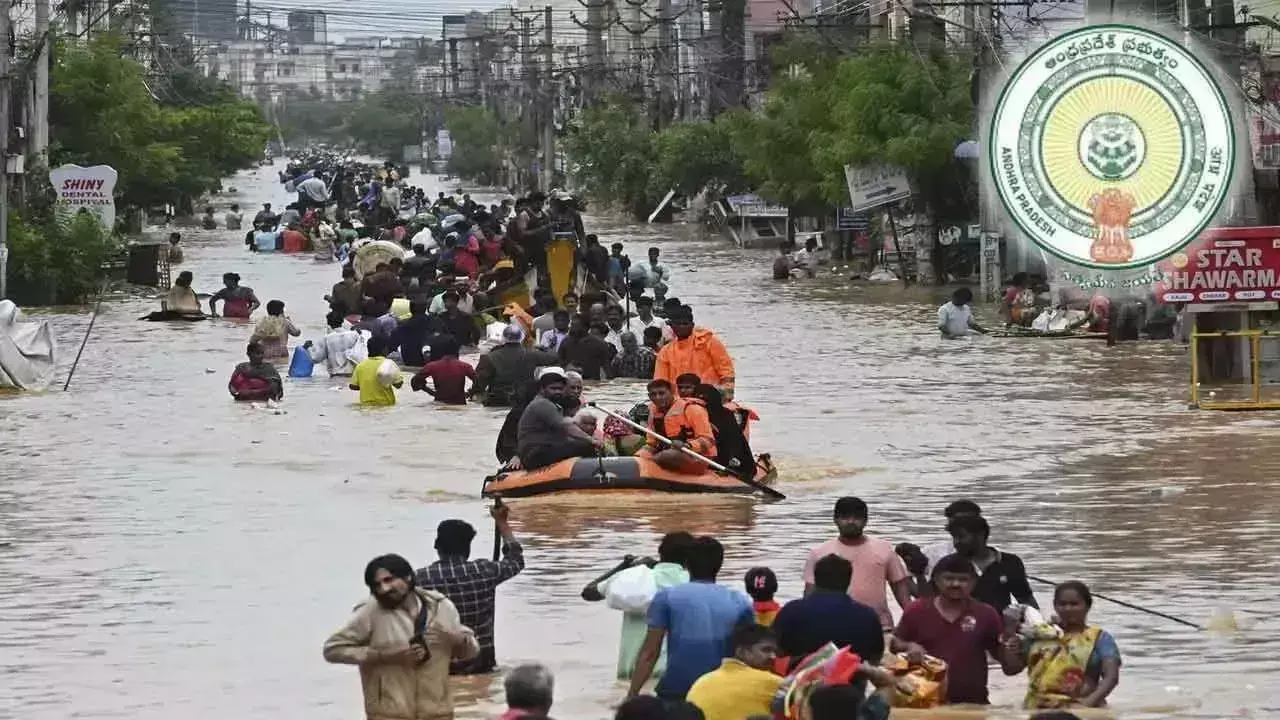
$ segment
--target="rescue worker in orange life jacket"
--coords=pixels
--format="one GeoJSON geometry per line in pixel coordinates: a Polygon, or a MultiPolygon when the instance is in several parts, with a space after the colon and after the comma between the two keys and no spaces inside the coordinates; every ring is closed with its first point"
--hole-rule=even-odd
{"type": "Polygon", "coordinates": [[[706,409],[700,402],[677,398],[670,383],[662,379],[655,379],[648,384],[649,404],[648,429],[673,441],[673,445],[669,447],[651,436],[646,446],[636,453],[637,457],[649,457],[664,469],[674,472],[697,474],[707,471],[706,465],[681,451],[681,447],[686,447],[704,457],[715,457],[717,452],[713,430],[706,409]]]}

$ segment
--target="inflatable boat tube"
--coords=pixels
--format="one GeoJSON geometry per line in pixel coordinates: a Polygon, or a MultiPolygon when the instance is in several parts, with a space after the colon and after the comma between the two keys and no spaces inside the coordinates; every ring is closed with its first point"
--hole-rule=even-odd
{"type": "MultiPolygon", "coordinates": [[[[751,494],[756,490],[734,477],[709,471],[703,474],[693,475],[667,471],[649,459],[636,457],[606,457],[569,459],[543,468],[502,472],[486,478],[482,497],[518,498],[557,493],[580,492],[637,492],[751,494]]],[[[776,480],[777,471],[767,455],[761,455],[757,462],[756,483],[771,484],[776,480]]]]}

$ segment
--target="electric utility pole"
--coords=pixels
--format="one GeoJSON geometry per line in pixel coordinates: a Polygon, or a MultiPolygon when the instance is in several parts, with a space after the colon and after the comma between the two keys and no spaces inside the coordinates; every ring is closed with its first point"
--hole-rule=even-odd
{"type": "Polygon", "coordinates": [[[50,17],[50,0],[35,0],[35,35],[38,51],[35,63],[35,73],[33,91],[33,100],[29,109],[29,118],[27,125],[30,130],[28,150],[30,161],[44,163],[49,138],[48,129],[49,72],[51,38],[49,33],[50,17]]]}
{"type": "Polygon", "coordinates": [[[5,40],[0,52],[0,298],[7,298],[7,278],[8,244],[7,221],[9,212],[8,201],[8,140],[11,128],[10,107],[11,73],[11,60],[8,40],[11,31],[10,4],[5,2],[0,13],[0,37],[5,40]]]}
{"type": "Polygon", "coordinates": [[[544,7],[544,56],[545,68],[543,76],[544,116],[542,159],[542,189],[549,192],[554,176],[555,150],[554,146],[555,136],[554,115],[556,100],[555,85],[553,75],[554,52],[553,41],[553,7],[548,5],[544,7]]]}

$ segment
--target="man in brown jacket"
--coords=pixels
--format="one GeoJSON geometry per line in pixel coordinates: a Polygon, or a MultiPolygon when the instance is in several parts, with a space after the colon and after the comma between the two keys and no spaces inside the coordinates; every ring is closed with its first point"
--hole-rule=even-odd
{"type": "Polygon", "coordinates": [[[364,578],[373,595],[357,606],[347,624],[325,642],[323,655],[328,662],[359,665],[364,694],[365,712],[367,720],[451,720],[454,710],[449,678],[449,661],[474,658],[480,650],[473,631],[461,624],[456,606],[441,593],[415,588],[413,567],[403,557],[394,554],[377,557],[367,565],[364,578]]]}

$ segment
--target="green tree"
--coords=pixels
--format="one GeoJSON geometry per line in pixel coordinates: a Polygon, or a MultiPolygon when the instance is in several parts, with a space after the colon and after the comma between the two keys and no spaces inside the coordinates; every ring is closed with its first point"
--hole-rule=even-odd
{"type": "Polygon", "coordinates": [[[220,82],[181,70],[167,80],[163,94],[152,95],[143,66],[124,54],[121,40],[115,35],[98,35],[88,43],[60,47],[51,74],[50,110],[51,164],[110,165],[120,173],[117,195],[125,209],[152,206],[169,202],[184,206],[200,195],[219,186],[221,179],[259,159],[272,130],[258,110],[220,82]]]}
{"type": "Polygon", "coordinates": [[[879,46],[864,54],[841,61],[830,86],[831,113],[838,129],[821,144],[816,159],[823,172],[825,194],[830,198],[839,197],[844,190],[843,166],[885,163],[900,166],[907,171],[917,192],[932,214],[954,211],[954,201],[964,196],[956,182],[963,174],[953,154],[957,144],[971,136],[974,118],[968,79],[971,67],[944,53],[926,56],[899,46],[879,46]]]}
{"type": "Polygon", "coordinates": [[[344,124],[347,117],[355,108],[357,101],[336,101],[299,95],[294,97],[286,97],[275,108],[275,116],[285,140],[291,143],[304,143],[312,141],[339,143],[345,142],[348,138],[344,124]]]}
{"type": "Polygon", "coordinates": [[[448,169],[451,174],[486,184],[496,183],[500,177],[502,166],[502,159],[500,147],[503,143],[505,129],[494,111],[481,107],[447,107],[444,114],[445,126],[450,132],[453,148],[448,163],[448,169]]]}
{"type": "Polygon", "coordinates": [[[746,111],[734,110],[713,120],[675,124],[653,136],[655,163],[652,190],[662,193],[671,188],[686,196],[693,196],[707,188],[717,195],[746,190],[749,185],[742,159],[738,154],[734,144],[734,128],[750,119],[738,116],[746,111]]]}
{"type": "Polygon", "coordinates": [[[255,106],[238,102],[213,106],[175,109],[165,113],[167,135],[179,144],[183,152],[183,161],[179,166],[174,188],[183,198],[194,198],[219,185],[222,179],[259,159],[270,136],[270,127],[262,119],[259,111],[255,106]]]}
{"type": "Polygon", "coordinates": [[[800,64],[783,72],[768,96],[761,112],[753,115],[739,114],[729,119],[735,152],[742,160],[745,172],[760,195],[787,206],[798,214],[824,215],[829,208],[843,203],[839,195],[831,192],[818,167],[818,158],[831,138],[838,130],[831,111],[831,94],[830,79],[835,58],[815,56],[812,65],[800,64]]]}
{"type": "Polygon", "coordinates": [[[59,220],[49,217],[41,221],[31,222],[12,211],[7,218],[9,243],[11,255],[8,266],[10,296],[21,305],[50,305],[82,302],[98,290],[106,262],[119,249],[119,245],[109,232],[102,228],[97,218],[88,214],[77,214],[66,220],[59,220]]]}
{"type": "Polygon", "coordinates": [[[100,35],[87,43],[62,46],[52,69],[49,107],[51,167],[71,162],[82,165],[106,164],[116,169],[120,178],[116,193],[126,205],[143,206],[162,203],[174,196],[171,189],[176,180],[183,157],[181,146],[167,137],[167,127],[161,108],[148,90],[144,71],[137,62],[122,56],[119,39],[110,35],[100,35]]]}
{"type": "Polygon", "coordinates": [[[421,142],[422,110],[420,102],[407,91],[397,88],[388,89],[364,95],[347,114],[343,126],[345,133],[356,140],[361,147],[373,154],[399,158],[405,145],[415,145],[421,142]]]}
{"type": "Polygon", "coordinates": [[[645,217],[662,198],[651,186],[653,170],[653,137],[640,111],[627,101],[613,98],[604,103],[584,110],[578,123],[565,138],[566,150],[573,163],[572,174],[580,182],[588,196],[620,207],[637,217],[645,217]]]}

